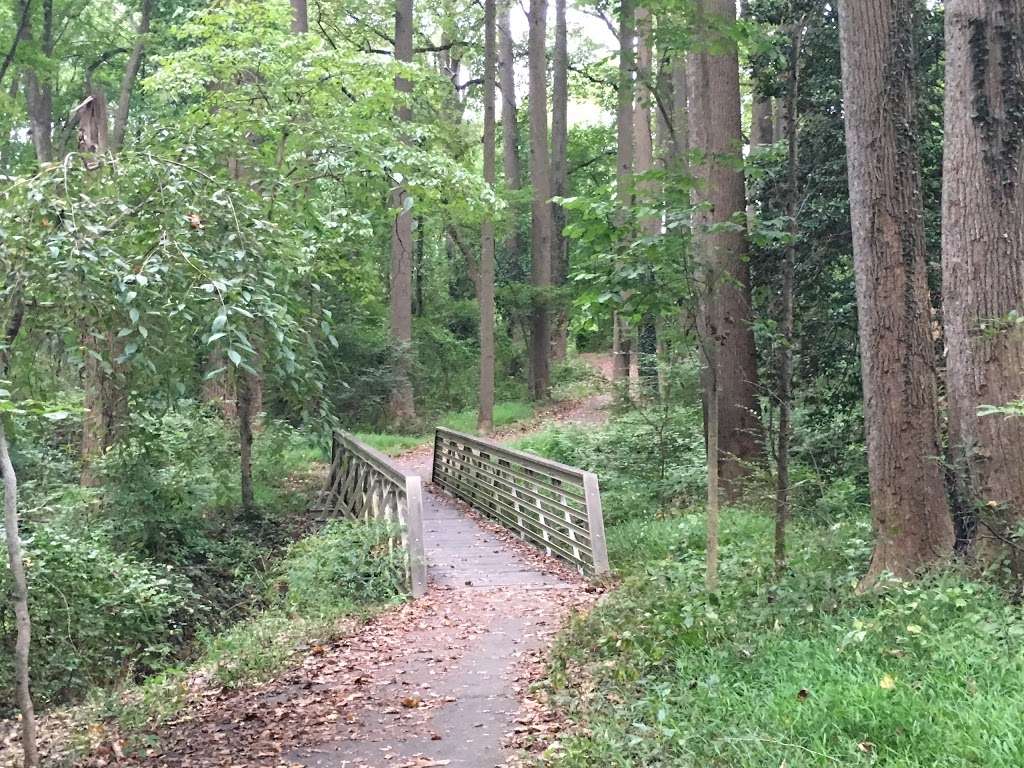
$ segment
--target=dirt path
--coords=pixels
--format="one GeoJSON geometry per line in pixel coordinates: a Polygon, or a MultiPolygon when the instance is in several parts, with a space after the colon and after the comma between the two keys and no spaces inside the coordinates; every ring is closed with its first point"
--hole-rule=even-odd
{"type": "MultiPolygon", "coordinates": [[[[528,684],[538,675],[552,639],[573,610],[590,605],[596,594],[577,574],[477,516],[467,506],[427,485],[424,510],[429,586],[426,597],[380,615],[340,641],[309,647],[300,663],[269,683],[236,691],[206,691],[195,695],[180,719],[159,731],[159,741],[142,760],[127,760],[116,751],[93,756],[90,765],[204,766],[317,766],[325,768],[488,768],[505,764],[512,752],[509,741],[535,728],[523,703],[528,684]]],[[[598,424],[607,418],[608,395],[598,395],[551,410],[525,428],[511,428],[496,437],[500,440],[513,439],[551,424],[598,424]]],[[[395,462],[428,478],[432,457],[428,448],[412,451],[395,462]]]]}

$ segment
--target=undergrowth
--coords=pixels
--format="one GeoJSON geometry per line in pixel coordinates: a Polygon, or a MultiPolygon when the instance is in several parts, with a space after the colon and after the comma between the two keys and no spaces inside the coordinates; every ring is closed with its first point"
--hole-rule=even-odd
{"type": "Polygon", "coordinates": [[[360,521],[332,520],[316,533],[294,543],[272,569],[266,582],[265,609],[217,634],[206,634],[200,639],[201,651],[195,661],[177,666],[134,687],[97,697],[92,707],[106,716],[115,718],[130,732],[174,716],[187,699],[190,680],[204,679],[217,687],[234,688],[268,679],[283,669],[295,656],[308,650],[311,645],[328,641],[354,626],[359,620],[402,599],[406,591],[404,554],[388,543],[394,533],[385,526],[360,521]]]}
{"type": "Polygon", "coordinates": [[[712,596],[704,588],[705,531],[700,468],[704,458],[697,408],[675,414],[675,443],[665,463],[631,413],[601,431],[553,430],[523,440],[522,446],[563,461],[600,470],[611,563],[622,578],[621,585],[587,616],[575,619],[559,639],[545,690],[552,708],[576,722],[541,759],[550,768],[710,768],[816,768],[830,766],[1007,768],[1024,765],[1024,644],[1024,613],[995,588],[952,568],[915,583],[891,583],[876,593],[859,595],[855,588],[870,556],[871,534],[864,487],[849,475],[824,476],[797,465],[796,517],[789,530],[787,571],[777,580],[772,559],[773,521],[754,488],[752,503],[722,511],[720,589],[712,596]]]}

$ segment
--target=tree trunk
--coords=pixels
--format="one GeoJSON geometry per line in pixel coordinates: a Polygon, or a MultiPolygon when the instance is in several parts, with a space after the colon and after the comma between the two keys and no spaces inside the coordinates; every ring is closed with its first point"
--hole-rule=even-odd
{"type": "MultiPolygon", "coordinates": [[[[40,164],[50,162],[54,159],[52,141],[53,115],[53,107],[52,84],[47,80],[41,80],[36,69],[32,67],[24,72],[25,96],[31,136],[37,159],[40,164]]],[[[53,58],[53,0],[43,0],[43,31],[39,46],[44,57],[53,58]]],[[[30,24],[23,28],[23,39],[28,40],[32,38],[32,29],[30,24]]]]}
{"type": "MultiPolygon", "coordinates": [[[[392,192],[392,203],[395,213],[391,241],[390,294],[390,327],[392,339],[397,349],[396,383],[390,398],[389,419],[394,426],[410,423],[415,417],[411,372],[412,314],[411,307],[412,281],[412,214],[405,189],[400,185],[392,192]]],[[[395,60],[403,62],[412,62],[413,0],[396,0],[395,23],[395,60]]],[[[411,94],[411,82],[398,76],[395,82],[396,90],[402,94],[411,94]]],[[[403,105],[396,110],[399,121],[408,123],[411,119],[411,108],[403,105]]]]}
{"type": "Polygon", "coordinates": [[[698,231],[695,239],[706,278],[717,283],[706,290],[714,295],[714,302],[706,302],[702,311],[713,316],[702,323],[715,328],[718,345],[719,473],[725,495],[735,499],[750,468],[749,464],[761,456],[761,435],[757,390],[757,363],[751,319],[749,271],[745,259],[747,245],[745,228],[736,214],[745,214],[745,184],[742,168],[742,136],[741,127],[738,60],[736,44],[723,35],[712,36],[713,18],[719,23],[732,26],[736,19],[734,3],[729,0],[700,0],[698,18],[709,25],[710,44],[692,55],[689,63],[691,111],[690,127],[691,147],[701,152],[704,160],[695,168],[698,185],[694,201],[708,207],[697,217],[698,231]],[[721,228],[731,221],[735,227],[721,228]]]}
{"type": "Polygon", "coordinates": [[[530,387],[532,399],[543,400],[549,396],[550,384],[549,366],[550,350],[550,329],[548,300],[545,295],[551,287],[553,232],[551,197],[551,170],[548,144],[546,27],[547,0],[531,0],[529,19],[529,107],[531,152],[530,161],[531,178],[533,189],[531,258],[531,283],[538,295],[534,298],[530,343],[530,387]]]}
{"type": "MultiPolygon", "coordinates": [[[[487,213],[482,224],[480,265],[478,283],[478,292],[480,311],[480,368],[478,430],[485,436],[493,431],[493,417],[495,373],[495,342],[494,338],[495,308],[494,303],[495,235],[493,218],[487,213]]],[[[485,183],[493,187],[496,181],[495,120],[496,38],[495,0],[484,0],[485,20],[484,82],[483,93],[484,128],[483,137],[483,173],[485,183]]]]}
{"type": "Polygon", "coordinates": [[[688,112],[689,108],[689,82],[686,55],[678,54],[676,59],[672,63],[672,100],[673,152],[674,166],[677,172],[685,175],[689,174],[689,157],[690,145],[688,112]]]}
{"type": "Polygon", "coordinates": [[[121,83],[110,141],[111,149],[116,152],[123,144],[129,115],[131,98],[144,55],[144,48],[146,37],[149,33],[153,0],[142,0],[141,15],[137,31],[137,38],[129,57],[121,83]]]}
{"type": "MultiPolygon", "coordinates": [[[[617,224],[622,227],[628,220],[628,210],[632,205],[633,135],[633,95],[634,43],[635,25],[633,0],[620,0],[619,13],[619,42],[620,46],[618,68],[617,113],[616,125],[617,147],[616,194],[620,211],[617,224]]],[[[613,317],[613,381],[625,384],[627,397],[630,373],[631,339],[629,322],[617,312],[613,317]]],[[[625,248],[627,244],[622,242],[621,247],[625,248]]]]}
{"type": "MultiPolygon", "coordinates": [[[[652,130],[653,74],[652,38],[653,34],[651,16],[647,8],[639,7],[635,9],[636,41],[636,88],[633,109],[633,169],[635,177],[641,178],[637,185],[641,205],[658,206],[661,191],[657,182],[642,178],[654,170],[654,151],[652,130]]],[[[638,352],[638,380],[641,396],[650,399],[657,397],[658,387],[657,334],[655,316],[648,314],[641,319],[637,334],[638,352]]],[[[651,216],[644,219],[640,224],[642,235],[655,238],[662,231],[660,218],[651,216]]]]}
{"type": "Polygon", "coordinates": [[[80,454],[82,465],[80,481],[82,486],[90,487],[98,483],[94,465],[95,460],[104,455],[116,443],[120,428],[127,414],[127,398],[117,379],[120,367],[116,361],[122,350],[122,343],[112,332],[102,333],[84,332],[82,336],[83,362],[82,376],[83,382],[84,410],[80,454]]]}
{"type": "Polygon", "coordinates": [[[309,32],[308,11],[308,7],[307,0],[291,0],[291,4],[293,12],[291,31],[296,34],[304,34],[309,32]]]}
{"type": "Polygon", "coordinates": [[[240,443],[240,480],[242,511],[245,516],[252,516],[255,510],[252,468],[252,455],[254,407],[253,376],[247,372],[236,368],[236,390],[238,423],[240,443]]]}
{"type": "MultiPolygon", "coordinates": [[[[552,85],[552,137],[551,141],[552,193],[554,197],[567,197],[568,191],[567,143],[568,139],[568,59],[566,13],[566,0],[555,0],[556,14],[552,85]]],[[[568,279],[569,268],[568,239],[562,234],[566,224],[565,208],[558,204],[553,204],[553,251],[552,282],[555,287],[563,287],[568,279]]],[[[565,359],[568,342],[568,309],[560,302],[554,321],[552,344],[552,357],[557,360],[565,359]]]]}
{"type": "Polygon", "coordinates": [[[776,483],[774,557],[776,573],[780,574],[784,568],[786,559],[786,530],[790,512],[789,487],[789,461],[791,430],[794,323],[794,310],[796,241],[799,230],[797,222],[799,199],[797,107],[800,81],[800,60],[803,29],[798,24],[791,33],[788,91],[786,95],[787,181],[787,210],[790,240],[785,249],[782,266],[781,309],[779,327],[780,339],[777,366],[777,396],[779,411],[778,436],[776,459],[776,483]]]}
{"type": "Polygon", "coordinates": [[[752,119],[750,137],[750,149],[755,149],[770,145],[774,142],[774,116],[771,98],[755,96],[752,106],[752,119]]]}
{"type": "Polygon", "coordinates": [[[976,511],[974,552],[986,566],[1007,561],[1015,578],[1024,579],[1024,557],[1020,532],[1024,517],[1024,416],[978,415],[980,406],[1003,406],[1024,398],[1024,328],[1019,321],[1024,298],[1024,140],[1024,1],[990,3],[979,0],[948,0],[945,7],[946,71],[942,229],[943,295],[951,442],[960,498],[976,511]]]}
{"type": "Polygon", "coordinates": [[[719,514],[720,510],[719,493],[719,442],[718,438],[719,402],[719,372],[717,360],[718,346],[712,339],[704,342],[706,359],[707,403],[707,482],[706,591],[714,593],[718,588],[719,532],[719,514]]]}
{"type": "MultiPolygon", "coordinates": [[[[501,112],[504,184],[507,190],[514,193],[522,188],[522,172],[519,151],[518,112],[515,91],[514,63],[514,47],[511,32],[509,7],[512,0],[499,0],[498,32],[499,36],[498,69],[502,99],[501,112]]],[[[517,262],[523,248],[518,233],[518,206],[509,206],[509,211],[511,220],[504,246],[506,257],[517,262]]]]}
{"type": "Polygon", "coordinates": [[[884,571],[904,579],[951,554],[954,531],[938,458],[941,454],[938,430],[935,365],[930,329],[930,312],[918,163],[913,133],[913,0],[885,0],[873,3],[841,0],[839,7],[850,201],[868,460],[875,545],[872,560],[861,588],[871,588],[884,571]]]}
{"type": "Polygon", "coordinates": [[[28,590],[19,532],[17,501],[17,479],[9,453],[9,448],[3,421],[0,417],[0,470],[3,476],[6,542],[12,581],[11,594],[17,633],[14,654],[15,698],[21,715],[21,736],[24,768],[37,768],[39,761],[36,743],[36,723],[30,689],[29,660],[31,641],[31,625],[28,607],[28,590]]]}

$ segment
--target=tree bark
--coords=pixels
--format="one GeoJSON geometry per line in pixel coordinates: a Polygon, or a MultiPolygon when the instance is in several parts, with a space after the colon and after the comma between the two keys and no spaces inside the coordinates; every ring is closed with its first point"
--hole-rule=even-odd
{"type": "MultiPolygon", "coordinates": [[[[552,193],[554,197],[567,197],[568,191],[567,143],[568,139],[568,60],[566,10],[566,0],[555,0],[556,13],[552,84],[552,137],[551,141],[552,193]]],[[[552,281],[554,286],[563,287],[568,277],[569,268],[568,239],[562,234],[566,224],[565,208],[558,204],[553,204],[553,251],[552,281]]],[[[569,310],[560,303],[555,315],[552,342],[552,357],[557,360],[563,360],[567,354],[569,310]]]]}
{"type": "Polygon", "coordinates": [[[946,71],[942,230],[943,294],[951,448],[958,477],[958,494],[976,514],[972,552],[987,566],[1006,561],[1018,582],[1024,579],[1024,555],[1020,533],[1024,515],[1024,418],[978,414],[982,406],[1001,406],[1024,398],[1024,329],[1019,320],[1024,300],[1024,51],[1024,1],[991,3],[980,0],[948,0],[945,7],[946,71]]]}
{"type": "Polygon", "coordinates": [[[706,590],[711,593],[717,592],[718,584],[720,490],[718,429],[719,411],[719,371],[717,359],[718,345],[713,341],[705,343],[707,392],[707,486],[706,523],[707,527],[706,544],[706,590]]]}
{"type": "Polygon", "coordinates": [[[82,347],[84,354],[82,374],[83,384],[84,409],[80,455],[82,464],[80,484],[87,487],[96,485],[99,481],[95,471],[94,462],[108,451],[116,443],[121,426],[127,414],[127,398],[117,379],[121,375],[120,366],[116,361],[122,350],[122,343],[111,331],[101,334],[85,331],[82,335],[82,347]]]}
{"type": "Polygon", "coordinates": [[[236,368],[236,397],[240,446],[240,482],[242,509],[243,515],[252,516],[255,510],[252,468],[253,422],[255,416],[253,387],[255,378],[250,373],[236,368]]]}
{"type": "MultiPolygon", "coordinates": [[[[518,111],[515,92],[514,49],[510,23],[510,4],[512,0],[499,0],[498,10],[499,14],[498,25],[499,44],[498,55],[498,73],[502,98],[501,109],[504,184],[508,191],[515,192],[522,188],[522,173],[519,149],[518,111]]],[[[523,250],[518,231],[518,206],[512,205],[509,208],[511,220],[504,246],[506,257],[516,261],[523,250]]]]}
{"type": "Polygon", "coordinates": [[[308,5],[307,0],[291,0],[291,4],[293,12],[291,31],[296,34],[304,34],[309,32],[308,11],[308,5]]]}
{"type": "Polygon", "coordinates": [[[121,148],[126,131],[130,108],[131,98],[143,59],[145,42],[150,29],[153,0],[142,0],[141,14],[137,32],[137,38],[129,57],[121,83],[110,141],[111,149],[116,152],[121,148]]]}
{"type": "MultiPolygon", "coordinates": [[[[480,368],[478,430],[485,436],[493,431],[493,417],[495,373],[495,342],[494,338],[495,308],[494,304],[495,234],[493,218],[487,213],[482,224],[480,265],[478,283],[478,293],[480,312],[480,368]]],[[[483,135],[483,173],[485,183],[493,187],[496,182],[496,130],[495,107],[496,51],[496,17],[495,0],[484,0],[485,20],[484,82],[483,91],[484,130],[483,135]]]]}
{"type": "Polygon", "coordinates": [[[21,716],[21,736],[24,768],[38,768],[39,758],[36,743],[36,727],[33,703],[30,688],[30,668],[31,624],[28,606],[28,590],[19,532],[17,501],[17,479],[9,453],[9,448],[3,421],[0,417],[0,470],[3,476],[6,543],[12,580],[11,594],[17,632],[14,653],[15,697],[21,716]]]}
{"type": "Polygon", "coordinates": [[[752,106],[752,118],[750,138],[750,148],[755,149],[770,145],[774,142],[774,116],[771,98],[755,96],[752,106]]]}
{"type": "MultiPolygon", "coordinates": [[[[619,13],[619,52],[616,131],[617,135],[616,192],[619,211],[617,224],[622,227],[628,219],[628,209],[632,206],[633,136],[633,92],[635,14],[633,0],[620,0],[619,13]]],[[[626,385],[627,397],[630,373],[631,341],[629,322],[617,312],[613,317],[613,381],[626,385]]],[[[628,243],[621,243],[620,247],[625,248],[628,243]]]]}
{"type": "Polygon", "coordinates": [[[781,305],[779,328],[780,339],[777,366],[777,396],[779,412],[778,435],[776,458],[776,479],[774,557],[776,573],[780,574],[785,567],[786,557],[786,532],[790,511],[789,484],[789,459],[791,434],[794,322],[794,308],[796,243],[799,231],[797,217],[799,203],[798,130],[797,108],[800,82],[800,61],[803,30],[802,23],[794,26],[790,36],[790,56],[788,89],[786,95],[787,185],[787,211],[790,240],[784,252],[782,268],[781,305]]]}
{"type": "MultiPolygon", "coordinates": [[[[412,212],[408,206],[406,189],[400,185],[392,192],[392,204],[395,214],[391,240],[390,293],[390,327],[392,339],[397,348],[396,383],[390,398],[389,418],[393,425],[406,424],[416,418],[411,377],[412,312],[411,307],[412,281],[412,212]]],[[[412,62],[413,12],[413,0],[396,0],[395,23],[395,60],[403,62],[412,62]]],[[[411,82],[398,76],[395,82],[396,90],[401,94],[411,94],[411,82]]],[[[407,124],[411,119],[411,109],[403,104],[397,111],[398,120],[407,124]]]]}
{"type": "MultiPolygon", "coordinates": [[[[652,37],[653,33],[650,11],[640,6],[635,11],[636,39],[636,86],[632,117],[633,127],[633,169],[635,177],[640,177],[637,191],[642,205],[657,206],[661,193],[658,182],[642,178],[654,170],[654,150],[652,129],[653,75],[652,37]]],[[[638,382],[641,396],[648,398],[656,397],[658,389],[657,333],[655,316],[648,314],[641,319],[637,334],[638,354],[638,382]]],[[[661,233],[661,218],[649,216],[639,223],[643,236],[655,237],[661,233]]]]}
{"type": "MultiPolygon", "coordinates": [[[[53,158],[52,133],[53,125],[53,105],[52,86],[48,80],[41,80],[36,69],[32,66],[24,72],[25,96],[31,136],[37,159],[40,164],[51,162],[53,158]]],[[[40,47],[42,55],[47,58],[52,58],[54,47],[53,0],[42,0],[43,26],[40,47]]],[[[24,41],[31,40],[33,32],[30,22],[22,31],[24,41]]]]}
{"type": "MultiPolygon", "coordinates": [[[[706,207],[696,218],[697,230],[695,242],[706,279],[716,284],[706,289],[715,298],[700,310],[710,316],[701,324],[714,328],[718,346],[718,412],[719,474],[726,497],[735,498],[750,470],[750,463],[761,457],[761,433],[757,391],[757,363],[751,319],[749,271],[745,259],[747,248],[745,226],[737,220],[737,213],[745,213],[745,182],[743,177],[738,58],[735,42],[716,34],[705,47],[691,55],[689,64],[691,109],[689,122],[691,148],[700,151],[704,160],[694,168],[698,184],[694,201],[706,207]]],[[[699,0],[698,23],[713,21],[728,25],[735,23],[735,4],[729,0],[699,0]]]]}
{"type": "Polygon", "coordinates": [[[941,456],[937,415],[935,362],[930,331],[930,305],[927,285],[922,205],[913,123],[913,0],[884,0],[868,3],[857,0],[841,0],[839,5],[842,70],[850,200],[869,475],[875,544],[872,560],[861,588],[871,588],[885,571],[903,579],[950,555],[953,544],[953,528],[941,468],[936,457],[941,456]]]}
{"type": "Polygon", "coordinates": [[[531,0],[529,19],[529,107],[531,152],[530,167],[533,190],[531,252],[531,282],[536,294],[533,305],[530,344],[530,387],[532,399],[543,400],[549,396],[550,384],[549,360],[550,356],[550,327],[548,299],[544,294],[551,288],[553,232],[551,197],[551,168],[548,142],[546,26],[547,0],[531,0]]]}

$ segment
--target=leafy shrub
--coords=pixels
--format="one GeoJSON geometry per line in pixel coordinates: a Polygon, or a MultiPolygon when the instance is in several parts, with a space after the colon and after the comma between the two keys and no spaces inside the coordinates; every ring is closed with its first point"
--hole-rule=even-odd
{"type": "Polygon", "coordinates": [[[295,543],[273,571],[266,598],[267,610],[207,640],[207,650],[199,665],[210,669],[220,684],[230,686],[265,679],[281,668],[286,661],[315,638],[325,639],[334,634],[337,620],[398,600],[405,590],[404,553],[389,546],[390,531],[387,527],[361,521],[333,520],[317,533],[295,543]]]}
{"type": "Polygon", "coordinates": [[[703,497],[705,485],[704,441],[699,408],[679,406],[654,407],[643,413],[631,412],[617,419],[604,429],[556,428],[519,440],[515,446],[561,462],[597,472],[601,478],[602,497],[606,522],[610,525],[629,519],[648,518],[666,511],[673,505],[685,506],[703,497]]]}
{"type": "MultiPolygon", "coordinates": [[[[64,701],[95,685],[107,685],[126,676],[141,676],[168,663],[185,641],[203,609],[188,580],[171,567],[148,564],[116,551],[109,540],[84,528],[69,532],[46,525],[37,525],[28,530],[24,540],[33,626],[32,664],[34,691],[43,703],[64,701]]],[[[0,647],[13,647],[15,628],[13,614],[7,601],[0,604],[0,647]]],[[[11,654],[0,654],[0,701],[13,701],[11,654]]],[[[5,558],[0,566],[0,593],[8,593],[9,573],[5,558]]]]}
{"type": "Polygon", "coordinates": [[[607,386],[607,382],[603,375],[597,371],[593,367],[577,357],[570,357],[554,364],[551,371],[552,397],[556,400],[569,400],[578,399],[594,393],[607,386]]]}
{"type": "Polygon", "coordinates": [[[119,547],[140,553],[159,561],[181,563],[196,560],[195,553],[205,547],[207,527],[206,516],[213,509],[229,506],[237,494],[237,460],[231,432],[222,420],[187,404],[179,411],[169,412],[161,416],[134,415],[125,437],[100,462],[107,518],[113,523],[114,537],[119,547]]]}
{"type": "Polygon", "coordinates": [[[328,619],[349,613],[358,606],[388,602],[404,592],[405,570],[403,550],[388,543],[392,533],[387,527],[362,521],[332,520],[319,532],[295,543],[274,570],[268,602],[279,607],[287,613],[314,619],[328,619]]]}

